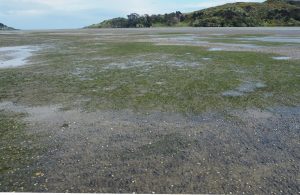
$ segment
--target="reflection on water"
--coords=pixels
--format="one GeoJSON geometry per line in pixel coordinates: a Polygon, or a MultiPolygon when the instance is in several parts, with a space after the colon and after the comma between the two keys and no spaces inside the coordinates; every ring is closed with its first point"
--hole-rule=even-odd
{"type": "Polygon", "coordinates": [[[31,46],[16,46],[12,47],[1,47],[0,50],[0,68],[10,68],[17,67],[21,66],[26,65],[27,61],[28,58],[31,57],[33,52],[38,50],[36,49],[38,48],[31,46]]]}

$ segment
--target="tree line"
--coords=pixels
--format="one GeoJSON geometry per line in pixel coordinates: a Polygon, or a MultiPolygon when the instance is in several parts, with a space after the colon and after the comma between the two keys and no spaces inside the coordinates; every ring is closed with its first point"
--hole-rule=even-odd
{"type": "Polygon", "coordinates": [[[141,28],[150,27],[154,25],[154,24],[164,26],[172,26],[176,24],[185,20],[185,15],[178,11],[168,14],[148,15],[149,14],[142,15],[136,14],[138,13],[133,13],[127,16],[127,18],[121,18],[123,17],[116,18],[109,20],[107,20],[101,23],[101,27],[123,28],[141,28]]]}

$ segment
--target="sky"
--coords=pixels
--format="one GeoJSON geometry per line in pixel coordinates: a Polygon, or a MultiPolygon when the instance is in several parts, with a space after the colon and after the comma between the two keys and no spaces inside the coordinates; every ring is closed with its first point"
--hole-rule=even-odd
{"type": "MultiPolygon", "coordinates": [[[[236,2],[236,0],[0,0],[0,23],[19,29],[60,29],[79,28],[100,22],[106,19],[117,17],[127,17],[125,16],[131,13],[146,14],[160,14],[169,13],[175,11],[180,11],[184,13],[198,10],[213,6],[236,2]]],[[[238,1],[251,2],[262,2],[265,0],[240,0],[238,1]]]]}

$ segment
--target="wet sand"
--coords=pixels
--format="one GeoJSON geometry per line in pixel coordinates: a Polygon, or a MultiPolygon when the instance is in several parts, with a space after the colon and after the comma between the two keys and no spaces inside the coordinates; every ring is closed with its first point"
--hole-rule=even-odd
{"type": "Polygon", "coordinates": [[[279,107],[266,110],[253,109],[241,110],[232,110],[225,113],[208,113],[196,116],[184,116],[177,114],[156,112],[144,114],[135,113],[128,110],[119,112],[86,112],[78,110],[60,111],[59,106],[31,107],[14,104],[10,102],[4,102],[0,104],[0,109],[16,112],[29,113],[25,120],[29,125],[28,130],[34,133],[46,133],[50,136],[46,139],[49,152],[40,157],[39,163],[35,165],[37,170],[42,170],[43,175],[36,178],[32,181],[41,184],[38,191],[51,192],[107,192],[122,193],[126,192],[147,193],[241,193],[256,193],[260,194],[269,193],[271,188],[274,193],[292,193],[298,191],[299,187],[297,179],[299,175],[299,140],[300,108],[279,107]],[[180,147],[180,152],[175,150],[180,147]]]}

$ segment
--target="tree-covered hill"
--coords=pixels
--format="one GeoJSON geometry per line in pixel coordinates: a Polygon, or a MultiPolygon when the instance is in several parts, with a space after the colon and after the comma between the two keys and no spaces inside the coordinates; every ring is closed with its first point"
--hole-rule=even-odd
{"type": "Polygon", "coordinates": [[[16,30],[14,28],[10,27],[7,26],[1,23],[0,24],[0,30],[16,30]]]}
{"type": "Polygon", "coordinates": [[[169,14],[147,15],[130,14],[127,18],[116,18],[104,21],[98,24],[91,25],[87,28],[128,28],[151,27],[180,26],[205,27],[242,27],[265,26],[300,26],[300,0],[268,0],[262,3],[249,3],[243,2],[227,4],[185,14],[178,11],[169,14]]]}

